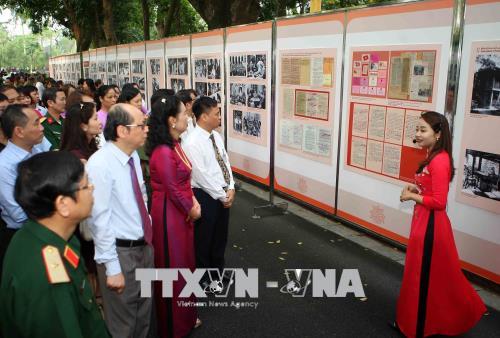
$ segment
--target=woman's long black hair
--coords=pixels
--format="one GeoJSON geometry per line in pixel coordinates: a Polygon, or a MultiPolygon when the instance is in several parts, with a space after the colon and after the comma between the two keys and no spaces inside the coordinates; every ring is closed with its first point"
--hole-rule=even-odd
{"type": "Polygon", "coordinates": [[[98,148],[96,140],[94,137],[89,143],[86,133],[82,129],[81,124],[88,124],[95,111],[95,107],[94,103],[83,102],[74,104],[67,110],[65,119],[64,120],[63,132],[61,138],[61,150],[68,150],[66,151],[78,150],[88,159],[98,148]]]}
{"type": "Polygon", "coordinates": [[[174,140],[169,131],[169,125],[168,120],[170,116],[175,118],[180,111],[180,105],[182,102],[175,96],[167,96],[157,101],[152,107],[151,113],[148,122],[149,130],[146,142],[145,151],[148,156],[151,156],[155,148],[160,145],[166,145],[171,148],[175,146],[174,140]]]}
{"type": "Polygon", "coordinates": [[[421,163],[416,173],[421,173],[424,167],[428,165],[436,155],[443,151],[447,152],[449,156],[451,173],[450,178],[451,182],[455,173],[455,169],[453,164],[452,145],[452,141],[451,134],[448,121],[445,116],[439,113],[432,111],[428,111],[421,114],[421,118],[428,124],[429,124],[435,133],[441,132],[440,138],[438,139],[425,160],[421,163]]]}

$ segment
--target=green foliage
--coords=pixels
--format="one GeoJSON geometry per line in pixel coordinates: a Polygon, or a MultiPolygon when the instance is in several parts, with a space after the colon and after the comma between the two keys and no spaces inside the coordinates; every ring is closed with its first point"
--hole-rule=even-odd
{"type": "Polygon", "coordinates": [[[26,70],[44,69],[48,64],[48,57],[74,52],[76,51],[75,42],[65,37],[60,33],[56,33],[50,30],[46,29],[38,34],[31,34],[15,36],[10,36],[3,26],[0,26],[0,67],[7,68],[18,68],[26,70]]]}

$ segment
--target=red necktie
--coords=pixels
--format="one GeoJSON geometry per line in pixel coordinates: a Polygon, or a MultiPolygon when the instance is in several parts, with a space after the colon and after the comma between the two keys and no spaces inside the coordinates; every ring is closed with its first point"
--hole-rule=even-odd
{"type": "Polygon", "coordinates": [[[134,164],[134,159],[131,157],[128,162],[130,167],[130,171],[132,182],[133,189],[135,198],[138,205],[141,216],[142,221],[142,225],[144,233],[144,237],[147,243],[150,244],[152,243],[152,227],[150,218],[146,208],[138,180],[137,175],[134,164]]]}

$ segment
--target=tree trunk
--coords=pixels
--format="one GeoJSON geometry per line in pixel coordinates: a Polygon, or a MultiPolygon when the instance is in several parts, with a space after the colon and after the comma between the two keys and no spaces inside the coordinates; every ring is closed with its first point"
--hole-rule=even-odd
{"type": "Polygon", "coordinates": [[[118,44],[116,35],[114,27],[113,16],[113,11],[112,0],[102,0],[103,12],[103,29],[106,39],[107,46],[117,45],[118,44]]]}
{"type": "Polygon", "coordinates": [[[144,40],[146,41],[150,40],[150,26],[149,28],[150,22],[150,18],[149,5],[148,0],[141,0],[141,3],[143,15],[143,24],[144,40]]]}
{"type": "Polygon", "coordinates": [[[275,0],[276,12],[276,17],[282,17],[286,16],[286,1],[284,0],[275,0]]]}
{"type": "Polygon", "coordinates": [[[207,24],[209,29],[213,29],[256,22],[260,13],[260,4],[258,0],[188,0],[197,11],[207,24]]]}
{"type": "Polygon", "coordinates": [[[167,17],[165,23],[165,27],[164,36],[169,36],[171,31],[172,23],[174,18],[174,14],[177,13],[177,18],[179,14],[180,2],[180,0],[171,0],[167,17]]]}

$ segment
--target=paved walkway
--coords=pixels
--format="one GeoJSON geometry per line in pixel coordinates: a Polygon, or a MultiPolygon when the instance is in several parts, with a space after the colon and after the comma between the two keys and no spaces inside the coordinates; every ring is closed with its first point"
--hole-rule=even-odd
{"type": "MultiPolygon", "coordinates": [[[[227,302],[228,307],[212,307],[199,308],[199,316],[203,321],[203,325],[192,333],[191,337],[400,337],[386,325],[395,315],[395,308],[403,271],[401,260],[404,254],[372,239],[297,207],[291,206],[291,214],[265,217],[258,220],[252,219],[253,207],[267,203],[256,196],[265,192],[244,184],[246,191],[239,191],[231,215],[229,240],[226,253],[227,267],[259,269],[259,299],[246,298],[242,299],[212,297],[198,300],[205,302],[213,301],[223,305],[227,302]],[[266,288],[266,281],[278,281],[280,287],[287,282],[283,270],[288,268],[308,268],[337,269],[337,284],[342,269],[358,269],[366,294],[365,298],[356,298],[351,294],[346,298],[313,298],[310,289],[304,298],[295,298],[288,294],[280,292],[279,288],[266,288]],[[258,302],[257,308],[236,308],[231,305],[232,300],[242,302],[258,302]]],[[[500,337],[500,313],[490,308],[489,312],[474,329],[462,337],[500,337]]],[[[234,291],[230,289],[230,295],[234,295],[234,291]]]]}

